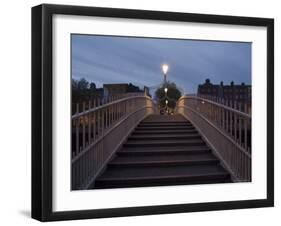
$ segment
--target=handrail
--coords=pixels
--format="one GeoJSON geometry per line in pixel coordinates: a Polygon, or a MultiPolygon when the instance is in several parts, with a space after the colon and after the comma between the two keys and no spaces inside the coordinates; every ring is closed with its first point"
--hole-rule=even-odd
{"type": "Polygon", "coordinates": [[[72,114],[72,119],[75,119],[84,115],[100,110],[107,107],[111,105],[117,104],[128,100],[130,99],[141,98],[147,98],[149,99],[150,97],[144,95],[142,96],[135,96],[127,97],[113,101],[96,107],[90,109],[82,112],[81,113],[77,113],[73,115],[72,114]]]}
{"type": "Polygon", "coordinates": [[[214,101],[210,100],[200,97],[196,96],[191,96],[191,95],[189,96],[185,96],[179,97],[181,98],[177,101],[180,101],[182,99],[196,99],[212,104],[225,109],[231,111],[244,117],[248,117],[246,118],[251,119],[251,115],[240,111],[236,109],[230,107],[219,103],[214,101]]]}
{"type": "Polygon", "coordinates": [[[154,113],[155,109],[155,105],[150,97],[145,95],[139,96],[140,95],[122,98],[87,110],[83,107],[84,111],[76,114],[72,116],[72,189],[85,189],[89,187],[106,164],[118,148],[126,139],[130,131],[134,129],[137,124],[145,117],[150,114],[154,113]]]}
{"type": "Polygon", "coordinates": [[[201,98],[209,100],[217,103],[221,103],[222,105],[232,107],[230,108],[236,109],[241,112],[244,112],[248,114],[251,114],[251,100],[247,98],[245,99],[238,99],[229,98],[229,99],[224,97],[208,95],[201,94],[197,94],[197,97],[201,97],[201,98]]]}
{"type": "Polygon", "coordinates": [[[233,175],[233,177],[239,181],[251,181],[251,115],[248,114],[216,102],[197,96],[183,96],[177,101],[176,111],[188,118],[201,133],[209,145],[223,162],[225,166],[233,175]]]}
{"type": "Polygon", "coordinates": [[[201,114],[200,114],[190,107],[186,106],[183,107],[185,108],[192,111],[193,112],[203,119],[215,129],[223,136],[236,146],[238,149],[250,158],[251,158],[251,154],[245,151],[243,147],[233,140],[233,138],[229,136],[218,127],[212,122],[204,116],[201,114]]]}
{"type": "Polygon", "coordinates": [[[100,142],[103,138],[104,137],[106,136],[110,133],[123,122],[128,118],[139,111],[140,111],[146,108],[153,108],[149,106],[150,107],[144,107],[140,109],[138,109],[135,111],[126,116],[124,116],[126,117],[120,120],[122,121],[120,121],[115,124],[110,128],[103,134],[103,137],[99,137],[97,140],[92,143],[76,156],[73,158],[71,162],[73,163],[78,160],[81,155],[82,155],[86,152],[90,150],[93,146],[100,142]]]}

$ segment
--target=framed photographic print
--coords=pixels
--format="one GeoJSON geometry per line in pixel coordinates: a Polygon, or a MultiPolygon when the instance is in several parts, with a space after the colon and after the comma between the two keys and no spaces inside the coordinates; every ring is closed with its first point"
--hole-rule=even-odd
{"type": "Polygon", "coordinates": [[[216,210],[246,208],[267,207],[274,205],[274,41],[274,23],[273,19],[123,9],[54,5],[43,4],[32,8],[32,217],[41,221],[63,220],[216,210]]]}

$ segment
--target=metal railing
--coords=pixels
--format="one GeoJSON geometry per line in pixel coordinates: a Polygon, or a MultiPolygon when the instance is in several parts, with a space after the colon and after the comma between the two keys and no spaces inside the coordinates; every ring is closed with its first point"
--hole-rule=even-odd
{"type": "Polygon", "coordinates": [[[196,96],[203,98],[204,99],[210,100],[214,102],[219,103],[221,104],[235,109],[248,114],[251,114],[251,101],[241,101],[229,99],[221,97],[216,96],[206,95],[205,95],[200,94],[196,96]]]}
{"type": "Polygon", "coordinates": [[[192,122],[202,135],[205,140],[212,148],[217,156],[221,159],[223,164],[230,172],[234,181],[251,181],[251,115],[245,113],[219,103],[196,96],[183,96],[178,100],[176,110],[179,113],[183,115],[192,122]]]}
{"type": "Polygon", "coordinates": [[[87,110],[81,112],[77,111],[77,113],[72,116],[72,190],[82,189],[86,189],[93,184],[95,179],[109,160],[123,143],[127,137],[141,120],[148,115],[154,113],[154,104],[151,98],[144,95],[139,95],[127,97],[113,101],[107,103],[87,110]]]}
{"type": "Polygon", "coordinates": [[[139,96],[144,96],[145,93],[143,92],[128,92],[130,93],[114,94],[110,94],[106,96],[101,96],[89,97],[89,100],[87,101],[83,101],[75,103],[72,104],[72,112],[73,114],[77,114],[79,112],[83,112],[90,109],[106,104],[114,101],[128,97],[139,96]]]}

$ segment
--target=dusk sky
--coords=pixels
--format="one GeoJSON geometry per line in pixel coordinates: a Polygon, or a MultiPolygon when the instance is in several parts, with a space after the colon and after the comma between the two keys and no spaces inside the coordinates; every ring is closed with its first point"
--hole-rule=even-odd
{"type": "Polygon", "coordinates": [[[225,84],[229,84],[232,80],[237,84],[243,82],[247,84],[251,84],[251,43],[211,41],[181,40],[169,39],[121,37],[86,35],[72,35],[72,78],[77,79],[84,78],[90,82],[94,82],[99,88],[105,83],[132,83],[143,88],[143,86],[154,87],[160,85],[163,80],[161,65],[166,62],[169,66],[167,80],[175,83],[186,93],[196,93],[198,85],[204,83],[206,78],[210,78],[212,83],[220,83],[221,80],[225,84]]]}

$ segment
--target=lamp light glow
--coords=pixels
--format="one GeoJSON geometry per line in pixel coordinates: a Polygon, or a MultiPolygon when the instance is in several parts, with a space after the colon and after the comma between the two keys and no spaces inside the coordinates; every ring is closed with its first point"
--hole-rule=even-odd
{"type": "Polygon", "coordinates": [[[169,88],[164,88],[165,93],[167,93],[168,89],[169,88]]]}
{"type": "Polygon", "coordinates": [[[166,100],[165,103],[168,104],[168,100],[166,100]]]}
{"type": "Polygon", "coordinates": [[[166,74],[167,74],[169,67],[167,64],[163,64],[162,67],[163,73],[166,74]]]}

